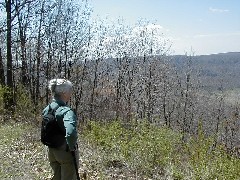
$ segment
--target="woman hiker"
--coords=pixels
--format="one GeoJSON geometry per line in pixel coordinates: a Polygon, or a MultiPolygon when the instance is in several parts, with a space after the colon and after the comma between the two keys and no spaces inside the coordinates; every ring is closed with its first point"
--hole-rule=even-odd
{"type": "MultiPolygon", "coordinates": [[[[63,79],[52,79],[49,83],[49,88],[53,96],[52,102],[47,106],[44,109],[42,113],[43,117],[47,115],[49,111],[54,110],[55,119],[58,127],[52,129],[56,129],[60,128],[60,131],[64,133],[55,138],[53,134],[51,136],[56,144],[54,145],[48,144],[48,158],[52,169],[54,174],[52,180],[74,180],[79,179],[77,170],[79,165],[79,153],[77,143],[77,118],[74,112],[71,108],[66,105],[70,99],[72,95],[73,85],[69,80],[63,79]]],[[[54,130],[51,129],[52,132],[55,133],[54,130]]]]}

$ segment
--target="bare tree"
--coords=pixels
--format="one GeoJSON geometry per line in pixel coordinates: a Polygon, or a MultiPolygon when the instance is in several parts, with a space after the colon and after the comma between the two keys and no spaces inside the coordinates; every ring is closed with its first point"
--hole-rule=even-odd
{"type": "Polygon", "coordinates": [[[18,27],[18,31],[20,44],[21,54],[21,81],[24,86],[25,86],[29,85],[29,81],[28,83],[29,78],[27,74],[27,61],[26,52],[27,34],[27,30],[29,27],[31,17],[30,13],[32,12],[30,10],[32,1],[27,1],[15,0],[14,2],[16,15],[17,19],[18,27]]]}
{"type": "Polygon", "coordinates": [[[5,79],[4,68],[3,64],[2,51],[0,47],[0,85],[4,86],[5,84],[5,79]]]}
{"type": "Polygon", "coordinates": [[[12,61],[13,63],[12,54],[12,4],[11,0],[6,0],[5,3],[6,3],[7,21],[7,79],[6,84],[8,88],[8,92],[4,95],[5,99],[4,98],[5,105],[5,109],[9,110],[11,112],[15,111],[14,110],[14,106],[13,87],[13,71],[12,66],[13,68],[12,61]]]}

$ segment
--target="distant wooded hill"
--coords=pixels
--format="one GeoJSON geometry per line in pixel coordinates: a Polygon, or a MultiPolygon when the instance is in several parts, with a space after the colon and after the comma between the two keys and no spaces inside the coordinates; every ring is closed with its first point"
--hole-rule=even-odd
{"type": "Polygon", "coordinates": [[[230,52],[228,53],[224,53],[208,55],[194,56],[191,57],[182,55],[173,56],[172,60],[173,64],[177,67],[178,70],[184,70],[184,66],[186,69],[186,63],[190,61],[190,63],[193,69],[194,69],[194,73],[197,73],[200,78],[201,81],[204,88],[208,90],[217,90],[224,89],[222,90],[240,88],[240,52],[230,52]]]}

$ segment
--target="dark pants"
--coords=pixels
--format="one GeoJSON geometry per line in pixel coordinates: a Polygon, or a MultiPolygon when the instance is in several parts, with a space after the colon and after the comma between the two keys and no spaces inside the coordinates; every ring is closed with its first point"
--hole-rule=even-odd
{"type": "MultiPolygon", "coordinates": [[[[66,152],[68,151],[60,149],[53,148],[49,148],[49,152],[48,155],[51,168],[52,167],[54,174],[52,180],[75,180],[77,179],[76,174],[74,162],[73,157],[70,151],[66,152]]],[[[79,166],[79,153],[78,149],[75,153],[77,161],[77,165],[79,166]]]]}

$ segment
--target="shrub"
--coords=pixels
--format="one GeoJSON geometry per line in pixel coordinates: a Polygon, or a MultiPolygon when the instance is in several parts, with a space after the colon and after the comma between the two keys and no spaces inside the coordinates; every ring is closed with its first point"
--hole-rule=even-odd
{"type": "Polygon", "coordinates": [[[5,90],[1,85],[0,87],[0,113],[3,114],[4,114],[4,102],[3,98],[5,90]]]}
{"type": "Polygon", "coordinates": [[[23,118],[27,120],[32,118],[34,114],[34,109],[35,107],[28,92],[26,90],[22,85],[19,85],[16,90],[16,109],[15,114],[18,116],[15,118],[23,118]]]}
{"type": "Polygon", "coordinates": [[[205,137],[200,125],[199,127],[198,137],[191,137],[187,143],[183,143],[181,140],[181,135],[170,129],[162,127],[160,128],[147,122],[136,124],[124,125],[119,122],[115,121],[111,123],[102,123],[90,122],[90,131],[86,130],[84,133],[86,139],[92,143],[102,148],[107,153],[107,161],[111,158],[125,163],[131,170],[135,171],[139,174],[155,179],[216,179],[220,180],[227,179],[232,180],[239,179],[240,175],[240,159],[231,156],[219,145],[213,148],[214,139],[210,137],[205,137]]]}
{"type": "Polygon", "coordinates": [[[91,131],[85,134],[87,139],[94,143],[101,146],[105,150],[111,153],[115,157],[122,157],[128,164],[133,169],[138,171],[146,175],[150,175],[154,173],[163,173],[162,171],[171,159],[174,148],[180,141],[180,136],[176,133],[166,128],[160,128],[151,124],[144,122],[138,125],[125,128],[121,123],[115,121],[108,124],[104,124],[93,122],[91,122],[91,131]]]}
{"type": "Polygon", "coordinates": [[[4,95],[6,95],[8,90],[6,87],[0,87],[0,112],[1,114],[5,114],[7,119],[12,118],[19,121],[24,120],[32,119],[34,115],[34,106],[28,92],[27,92],[23,86],[19,85],[18,85],[16,89],[15,96],[15,110],[13,118],[4,108],[4,95]]]}
{"type": "Polygon", "coordinates": [[[186,154],[187,160],[187,166],[190,170],[189,173],[186,172],[186,168],[184,174],[190,174],[187,176],[191,176],[191,179],[228,179],[232,180],[235,179],[239,179],[240,175],[240,170],[239,172],[240,164],[240,159],[229,155],[223,148],[222,146],[218,145],[214,148],[213,147],[214,142],[214,138],[210,137],[205,137],[202,130],[200,125],[197,138],[191,138],[189,142],[183,145],[183,149],[182,154],[186,154]]]}

